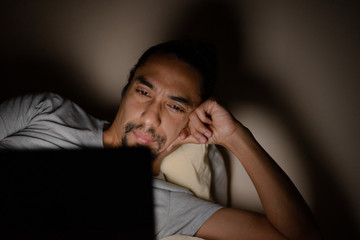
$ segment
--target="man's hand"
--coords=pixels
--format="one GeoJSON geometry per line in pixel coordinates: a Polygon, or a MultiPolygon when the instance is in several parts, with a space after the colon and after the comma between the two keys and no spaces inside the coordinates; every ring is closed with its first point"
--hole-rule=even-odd
{"type": "Polygon", "coordinates": [[[225,145],[229,138],[239,127],[241,125],[227,110],[214,100],[207,100],[196,108],[189,117],[189,122],[186,128],[182,130],[178,138],[168,147],[168,151],[181,144],[189,143],[202,144],[206,143],[213,144],[225,145]]]}

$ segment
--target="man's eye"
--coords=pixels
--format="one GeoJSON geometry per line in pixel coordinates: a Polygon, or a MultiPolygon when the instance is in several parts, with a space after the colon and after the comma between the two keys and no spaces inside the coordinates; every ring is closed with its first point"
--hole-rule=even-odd
{"type": "Polygon", "coordinates": [[[184,112],[184,110],[180,107],[176,105],[170,105],[171,108],[175,110],[180,112],[184,112]]]}
{"type": "Polygon", "coordinates": [[[136,89],[136,92],[140,93],[139,94],[147,96],[148,94],[148,92],[144,90],[138,89],[136,89]]]}

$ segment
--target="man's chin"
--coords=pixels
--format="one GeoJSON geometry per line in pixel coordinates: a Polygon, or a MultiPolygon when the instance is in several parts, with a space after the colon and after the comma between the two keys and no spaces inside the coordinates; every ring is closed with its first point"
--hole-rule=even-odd
{"type": "Polygon", "coordinates": [[[160,153],[154,149],[149,146],[137,143],[132,145],[126,145],[129,147],[140,147],[149,149],[150,151],[152,161],[155,161],[158,157],[160,153]]]}
{"type": "Polygon", "coordinates": [[[151,153],[152,157],[152,160],[155,161],[155,160],[160,158],[161,159],[165,157],[167,155],[168,151],[166,151],[166,148],[161,147],[161,148],[156,144],[155,143],[155,142],[151,144],[143,144],[130,137],[126,136],[122,138],[122,146],[129,147],[144,147],[149,149],[151,153]]]}

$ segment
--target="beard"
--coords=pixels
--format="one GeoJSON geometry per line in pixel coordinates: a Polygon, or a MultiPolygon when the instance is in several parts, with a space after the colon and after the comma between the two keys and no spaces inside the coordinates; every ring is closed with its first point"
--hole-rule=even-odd
{"type": "MultiPolygon", "coordinates": [[[[154,148],[149,148],[151,152],[153,160],[154,160],[159,156],[160,152],[160,151],[164,145],[165,141],[165,137],[162,136],[156,133],[154,129],[151,128],[144,131],[148,134],[153,138],[157,146],[154,148]]],[[[142,124],[126,123],[124,130],[125,128],[124,134],[122,138],[122,146],[127,147],[129,147],[128,138],[129,133],[134,130],[141,129],[143,129],[143,125],[142,124]]],[[[136,146],[141,146],[143,147],[144,146],[140,144],[136,144],[136,146]]]]}

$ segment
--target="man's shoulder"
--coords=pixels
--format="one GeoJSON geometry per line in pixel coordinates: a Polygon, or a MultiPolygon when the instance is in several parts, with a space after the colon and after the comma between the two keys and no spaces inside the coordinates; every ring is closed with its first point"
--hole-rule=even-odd
{"type": "Polygon", "coordinates": [[[39,101],[44,101],[49,100],[57,102],[62,102],[69,99],[57,93],[53,92],[49,91],[51,92],[43,92],[31,93],[24,95],[24,98],[33,99],[35,99],[39,101]]]}
{"type": "Polygon", "coordinates": [[[4,101],[2,102],[5,103],[9,103],[28,104],[36,104],[41,102],[45,102],[46,100],[50,100],[54,102],[63,102],[66,98],[57,93],[53,92],[36,92],[34,93],[27,93],[14,96],[11,97],[4,101]]]}

